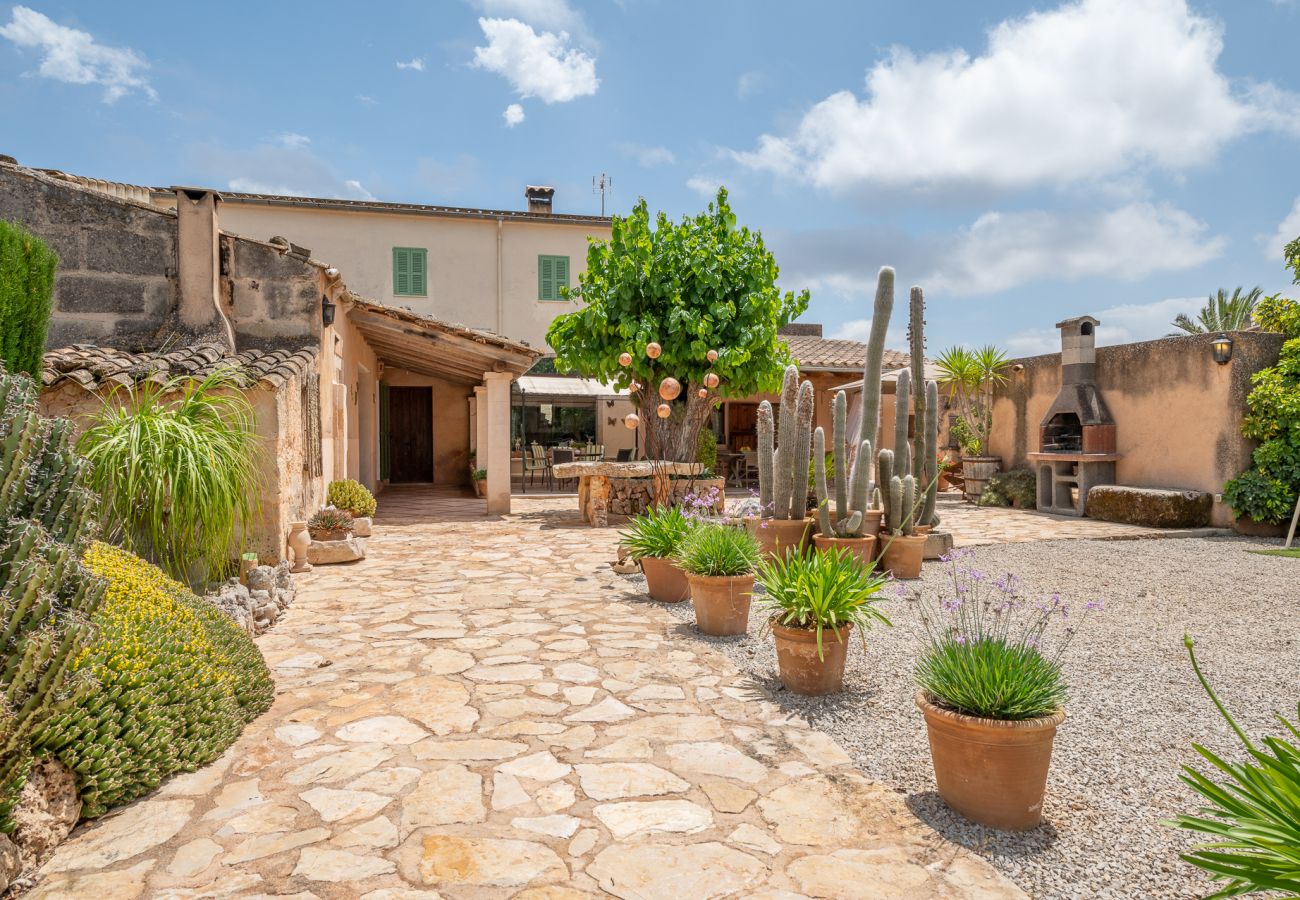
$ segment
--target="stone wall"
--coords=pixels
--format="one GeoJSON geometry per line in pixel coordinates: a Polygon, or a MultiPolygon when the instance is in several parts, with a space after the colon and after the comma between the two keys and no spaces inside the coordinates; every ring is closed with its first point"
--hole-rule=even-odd
{"type": "Polygon", "coordinates": [[[51,245],[59,257],[48,346],[60,347],[78,343],[92,343],[134,350],[153,348],[158,330],[177,303],[177,266],[176,213],[103,195],[0,161],[0,218],[19,223],[51,245]]]}
{"type": "MultiPolygon", "coordinates": [[[[1201,491],[1216,495],[1211,521],[1216,525],[1230,525],[1232,513],[1218,498],[1224,482],[1250,467],[1253,443],[1241,436],[1240,428],[1253,373],[1276,363],[1282,342],[1280,335],[1251,332],[1233,333],[1233,357],[1226,366],[1215,363],[1210,352],[1213,335],[1188,336],[1097,348],[1096,382],[1117,424],[1117,480],[1121,485],[1201,491]]],[[[1002,456],[1004,469],[1029,465],[1026,454],[1039,448],[1039,424],[1060,389],[1060,353],[1014,360],[1020,367],[995,394],[990,452],[1002,456]]]]}
{"type": "Polygon", "coordinates": [[[321,298],[324,291],[323,276],[319,265],[310,261],[307,250],[288,243],[269,243],[223,234],[221,242],[223,286],[230,304],[237,345],[241,349],[252,347],[299,347],[318,341],[322,330],[321,298]]]}
{"type": "MultiPolygon", "coordinates": [[[[610,478],[609,514],[630,516],[642,514],[650,508],[652,499],[652,478],[610,478]]],[[[688,494],[704,498],[713,487],[717,489],[717,499],[712,511],[720,515],[723,510],[725,483],[722,479],[678,479],[672,481],[672,505],[684,505],[688,494]]]]}

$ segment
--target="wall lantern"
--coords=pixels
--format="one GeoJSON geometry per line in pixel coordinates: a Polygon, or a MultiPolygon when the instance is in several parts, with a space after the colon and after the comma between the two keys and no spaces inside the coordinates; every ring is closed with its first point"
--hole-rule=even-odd
{"type": "Polygon", "coordinates": [[[335,320],[336,308],[336,304],[330,301],[327,295],[323,294],[321,307],[322,315],[322,320],[324,327],[328,327],[332,326],[335,320]]]}
{"type": "Polygon", "coordinates": [[[1212,340],[1212,352],[1214,361],[1223,366],[1231,361],[1233,342],[1225,333],[1221,333],[1212,340]]]}

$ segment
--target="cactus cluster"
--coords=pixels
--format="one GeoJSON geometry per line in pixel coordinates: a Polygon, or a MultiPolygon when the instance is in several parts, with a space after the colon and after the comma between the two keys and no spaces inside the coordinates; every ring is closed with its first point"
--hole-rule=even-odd
{"type": "Polygon", "coordinates": [[[0,368],[0,628],[4,628],[0,680],[5,712],[0,717],[0,831],[9,831],[9,814],[32,760],[32,745],[76,684],[75,661],[91,636],[91,621],[104,597],[104,584],[81,565],[81,554],[95,527],[91,515],[97,500],[85,487],[85,462],[72,451],[72,427],[66,420],[41,418],[36,409],[36,389],[28,377],[7,375],[0,368]]]}
{"type": "Polygon", "coordinates": [[[765,514],[780,520],[803,520],[807,504],[807,479],[812,451],[812,422],[816,395],[810,381],[799,383],[797,366],[791,365],[785,369],[780,403],[779,422],[775,422],[771,403],[765,400],[761,402],[757,413],[760,502],[765,514]]]}
{"type": "Polygon", "coordinates": [[[250,637],[213,604],[198,597],[156,567],[122,549],[97,542],[83,556],[86,567],[107,582],[107,594],[94,620],[94,639],[75,659],[74,667],[94,688],[79,690],[38,735],[34,746],[62,761],[76,773],[85,816],[93,817],[150,791],[173,773],[193,770],[217,758],[239,735],[246,723],[270,707],[275,687],[260,653],[250,637]]]}

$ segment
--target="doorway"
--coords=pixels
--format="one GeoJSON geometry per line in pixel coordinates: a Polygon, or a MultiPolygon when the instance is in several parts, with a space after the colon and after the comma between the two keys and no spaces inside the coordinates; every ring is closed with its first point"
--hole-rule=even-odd
{"type": "Polygon", "coordinates": [[[388,389],[389,399],[388,427],[389,435],[391,478],[392,483],[433,482],[432,387],[399,387],[393,386],[388,389]]]}

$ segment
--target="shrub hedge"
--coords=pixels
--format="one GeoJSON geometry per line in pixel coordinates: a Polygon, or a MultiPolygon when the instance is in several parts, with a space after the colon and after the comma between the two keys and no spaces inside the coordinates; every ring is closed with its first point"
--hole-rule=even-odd
{"type": "Polygon", "coordinates": [[[377,505],[375,497],[363,484],[351,479],[331,481],[328,487],[327,496],[329,504],[341,510],[348,510],[356,517],[370,517],[374,515],[377,505]]]}
{"type": "Polygon", "coordinates": [[[84,565],[109,583],[105,600],[94,620],[95,638],[74,660],[75,670],[88,674],[95,684],[64,707],[37,742],[39,747],[60,759],[77,774],[85,815],[93,817],[151,791],[172,773],[191,771],[215,759],[237,738],[245,724],[270,707],[275,689],[267,667],[253,641],[214,605],[201,599],[154,566],[124,550],[97,542],[85,553],[84,565]]]}
{"type": "Polygon", "coordinates": [[[0,362],[12,372],[26,373],[35,378],[39,378],[51,310],[54,280],[58,257],[45,243],[19,225],[0,220],[0,362]]]}

